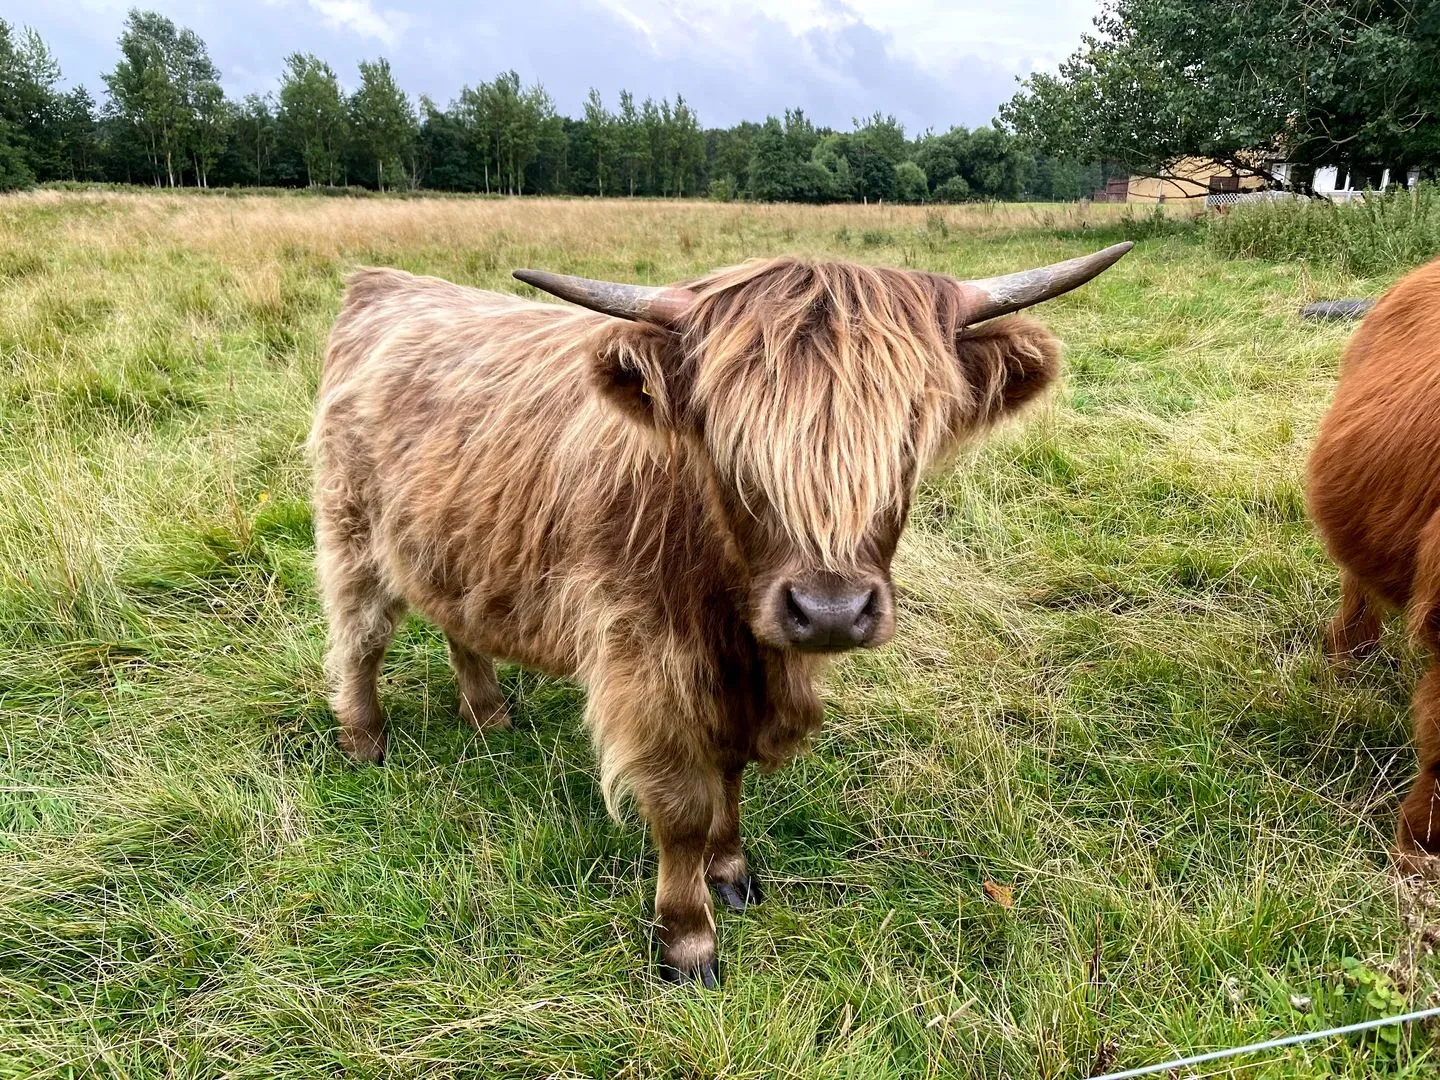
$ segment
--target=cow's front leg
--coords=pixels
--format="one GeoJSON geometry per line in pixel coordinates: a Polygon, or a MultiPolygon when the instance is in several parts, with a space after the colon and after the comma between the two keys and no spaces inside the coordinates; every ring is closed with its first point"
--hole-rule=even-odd
{"type": "Polygon", "coordinates": [[[659,867],[655,907],[657,927],[661,946],[661,973],[669,981],[680,982],[696,979],[708,988],[719,986],[715,925],[712,904],[704,876],[704,864],[711,814],[707,805],[703,815],[690,813],[653,815],[651,821],[659,852],[659,867]]]}
{"type": "Polygon", "coordinates": [[[749,872],[741,838],[739,825],[742,778],[745,765],[741,763],[725,770],[723,780],[723,795],[711,826],[706,861],[706,875],[720,900],[732,911],[742,912],[749,906],[763,901],[763,893],[758,882],[749,872]]]}
{"type": "Polygon", "coordinates": [[[650,829],[659,853],[655,912],[662,976],[671,981],[698,980],[708,987],[719,985],[713,905],[704,874],[710,832],[724,800],[724,779],[720,765],[723,756],[707,734],[708,719],[695,713],[696,702],[677,700],[648,678],[649,672],[636,673],[627,668],[602,669],[590,682],[587,718],[600,758],[602,789],[612,813],[618,792],[628,790],[650,829]]]}

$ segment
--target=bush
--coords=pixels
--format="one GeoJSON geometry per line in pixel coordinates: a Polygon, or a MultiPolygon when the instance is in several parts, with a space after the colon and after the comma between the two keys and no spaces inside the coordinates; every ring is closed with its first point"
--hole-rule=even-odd
{"type": "Polygon", "coordinates": [[[915,162],[903,161],[895,169],[896,185],[896,194],[899,201],[906,203],[917,203],[924,202],[928,195],[928,182],[925,172],[915,162]]]}
{"type": "Polygon", "coordinates": [[[938,186],[932,195],[933,200],[938,202],[953,203],[968,201],[971,197],[970,187],[965,179],[957,174],[938,186]]]}
{"type": "Polygon", "coordinates": [[[1213,250],[1226,257],[1250,257],[1276,261],[1303,260],[1328,263],[1360,277],[1384,274],[1423,263],[1440,253],[1440,189],[1429,183],[1384,194],[1369,192],[1363,200],[1337,204],[1325,199],[1243,203],[1210,222],[1208,238],[1213,250]]]}
{"type": "Polygon", "coordinates": [[[735,178],[727,173],[710,181],[708,195],[711,200],[728,202],[736,199],[738,193],[735,178]]]}

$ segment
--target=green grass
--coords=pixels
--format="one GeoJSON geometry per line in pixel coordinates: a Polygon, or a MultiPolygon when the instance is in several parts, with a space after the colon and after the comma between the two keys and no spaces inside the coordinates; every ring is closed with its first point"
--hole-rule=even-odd
{"type": "MultiPolygon", "coordinates": [[[[1397,887],[1385,865],[1394,808],[1412,773],[1405,708],[1417,665],[1392,627],[1383,656],[1339,682],[1319,657],[1319,628],[1337,599],[1336,577],[1304,520],[1300,473],[1348,328],[1299,322],[1297,307],[1314,298],[1376,294],[1389,282],[1311,265],[1218,260],[1197,231],[1158,228],[1099,282],[1038,311],[1068,344],[1068,382],[1052,403],[924,487],[897,567],[902,626],[893,646],[841,662],[827,684],[828,722],[810,757],[747,784],[744,827],[770,898],[744,917],[719,916],[724,988],[666,990],[648,962],[653,857],[641,827],[605,817],[574,687],[507,668],[516,730],[482,739],[461,727],[440,636],[414,621],[397,638],[381,688],[393,721],[387,766],[356,769],[337,753],[323,692],[303,445],[322,342],[349,267],[380,262],[507,290],[514,265],[661,282],[751,255],[799,251],[980,275],[1075,255],[1137,224],[1056,212],[435,200],[303,200],[42,193],[0,203],[0,1077],[159,1076],[1069,1077],[1376,1015],[1361,991],[1388,977],[1413,1007],[1433,1000],[1436,970],[1423,945],[1438,918],[1428,890],[1397,887]],[[1011,910],[985,897],[986,880],[1014,887],[1011,910]]],[[[1436,1071],[1423,1033],[1395,1048],[1379,1041],[1318,1044],[1248,1064],[1242,1076],[1427,1075],[1436,1071]]]]}
{"type": "Polygon", "coordinates": [[[1278,260],[1302,259],[1341,267],[1350,273],[1381,275],[1422,263],[1440,254],[1440,185],[1424,183],[1411,190],[1399,189],[1383,195],[1368,193],[1364,199],[1340,204],[1323,199],[1293,203],[1265,202],[1239,205],[1213,222],[1208,232],[1217,253],[1231,257],[1257,257],[1278,260]]]}

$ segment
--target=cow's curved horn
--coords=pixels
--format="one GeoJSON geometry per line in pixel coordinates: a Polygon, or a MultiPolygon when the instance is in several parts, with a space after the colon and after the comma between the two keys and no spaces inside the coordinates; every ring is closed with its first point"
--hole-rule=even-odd
{"type": "Polygon", "coordinates": [[[1084,284],[1110,267],[1133,247],[1133,242],[1126,241],[1091,254],[1043,267],[990,278],[964,281],[959,284],[972,304],[965,320],[971,324],[1038,304],[1084,284]]]}
{"type": "Polygon", "coordinates": [[[651,287],[609,282],[522,268],[513,272],[515,278],[570,302],[608,315],[665,326],[673,325],[686,311],[694,299],[694,293],[687,289],[676,287],[651,287]]]}

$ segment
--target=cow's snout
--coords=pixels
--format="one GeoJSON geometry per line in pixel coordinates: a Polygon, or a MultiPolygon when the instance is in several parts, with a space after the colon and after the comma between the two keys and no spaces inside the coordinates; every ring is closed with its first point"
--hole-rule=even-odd
{"type": "Polygon", "coordinates": [[[789,643],[796,648],[815,651],[842,651],[870,644],[880,624],[879,593],[872,583],[836,582],[794,582],[781,591],[780,601],[783,607],[778,620],[789,643]]]}

